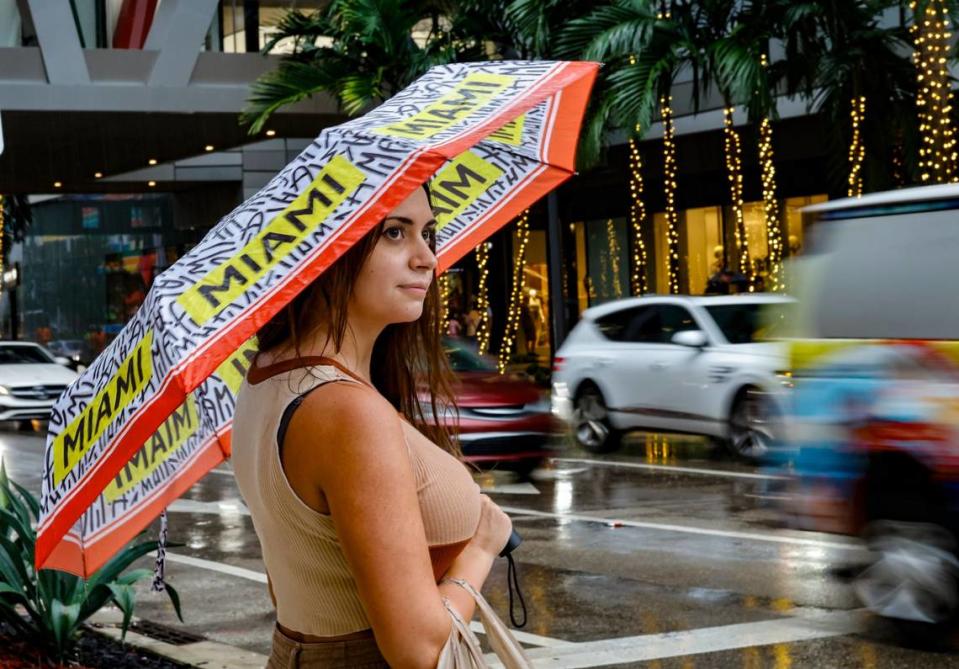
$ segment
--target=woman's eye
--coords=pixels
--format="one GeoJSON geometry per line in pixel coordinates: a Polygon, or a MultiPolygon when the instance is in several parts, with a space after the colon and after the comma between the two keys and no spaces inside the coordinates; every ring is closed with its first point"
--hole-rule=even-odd
{"type": "Polygon", "coordinates": [[[423,232],[423,238],[428,241],[432,241],[435,237],[435,230],[429,229],[425,229],[423,232]]]}
{"type": "Polygon", "coordinates": [[[384,235],[391,239],[399,239],[401,235],[393,233],[402,233],[401,228],[398,227],[389,228],[383,232],[384,235]]]}

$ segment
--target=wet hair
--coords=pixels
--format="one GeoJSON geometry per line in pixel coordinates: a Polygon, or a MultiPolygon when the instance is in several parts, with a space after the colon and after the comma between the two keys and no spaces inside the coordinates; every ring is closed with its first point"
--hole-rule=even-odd
{"type": "MultiPolygon", "coordinates": [[[[435,275],[426,295],[422,316],[414,322],[389,324],[375,342],[371,360],[371,380],[378,391],[402,414],[436,444],[458,456],[455,419],[440,421],[443,416],[455,417],[457,412],[453,390],[454,377],[442,345],[442,331],[439,288],[435,275]],[[430,418],[425,417],[419,397],[429,398],[430,418]]],[[[347,310],[355,279],[382,236],[384,225],[383,220],[258,330],[259,352],[288,349],[301,358],[301,343],[325,326],[327,334],[324,346],[332,341],[334,351],[340,351],[348,329],[347,310]]],[[[424,183],[424,189],[429,200],[429,190],[424,183]]]]}

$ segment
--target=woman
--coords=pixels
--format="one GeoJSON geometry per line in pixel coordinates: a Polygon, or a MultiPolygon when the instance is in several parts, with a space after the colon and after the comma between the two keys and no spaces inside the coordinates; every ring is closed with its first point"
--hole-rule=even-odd
{"type": "Polygon", "coordinates": [[[417,190],[258,332],[260,352],[238,394],[233,431],[233,462],[239,488],[249,508],[261,545],[277,616],[269,667],[434,667],[451,631],[450,605],[465,621],[472,617],[475,601],[463,587],[446,579],[463,579],[479,591],[512,530],[509,518],[480,491],[456,456],[451,436],[439,423],[425,421],[416,398],[416,378],[427,380],[434,416],[443,415],[443,405],[452,405],[451,374],[440,344],[438,291],[435,281],[435,223],[425,188],[417,190]]]}

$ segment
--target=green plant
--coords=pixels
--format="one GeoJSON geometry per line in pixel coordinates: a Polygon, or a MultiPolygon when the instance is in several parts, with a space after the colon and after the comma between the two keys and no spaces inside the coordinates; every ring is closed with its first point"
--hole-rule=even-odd
{"type": "MultiPolygon", "coordinates": [[[[113,602],[123,612],[122,633],[123,639],[132,618],[135,601],[134,583],[153,574],[151,569],[138,569],[123,573],[134,561],[155,549],[156,542],[146,541],[127,547],[86,580],[66,572],[50,569],[34,570],[34,560],[39,505],[36,498],[22,486],[8,479],[4,465],[0,459],[0,621],[6,622],[17,635],[41,646],[60,659],[69,651],[83,622],[106,604],[113,602]]],[[[178,617],[182,620],[178,593],[169,584],[166,589],[178,617]]]]}

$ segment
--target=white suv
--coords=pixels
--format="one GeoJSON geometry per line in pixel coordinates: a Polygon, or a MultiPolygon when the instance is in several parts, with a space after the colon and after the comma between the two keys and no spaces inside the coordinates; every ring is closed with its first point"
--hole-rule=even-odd
{"type": "Polygon", "coordinates": [[[730,296],[649,296],[620,300],[588,309],[556,354],[553,362],[552,411],[571,425],[578,444],[593,453],[614,451],[624,431],[639,429],[705,435],[731,448],[737,455],[759,459],[770,448],[772,421],[780,415],[779,402],[784,386],[790,384],[786,348],[781,344],[757,340],[778,335],[794,299],[781,295],[745,294],[730,296]]]}

